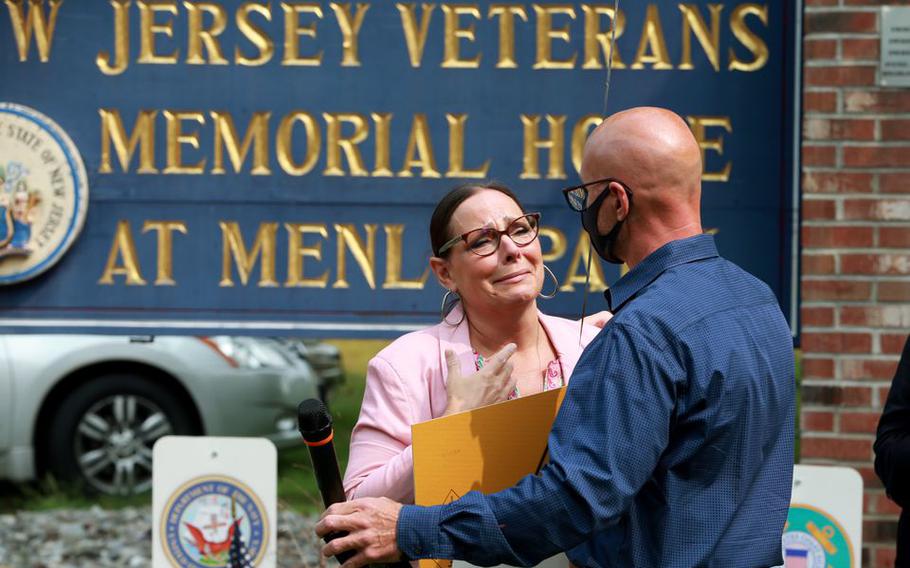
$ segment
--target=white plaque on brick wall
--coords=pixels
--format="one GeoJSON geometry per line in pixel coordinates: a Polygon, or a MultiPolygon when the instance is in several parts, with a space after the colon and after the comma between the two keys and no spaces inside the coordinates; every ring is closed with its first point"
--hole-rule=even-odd
{"type": "Polygon", "coordinates": [[[258,568],[274,568],[276,564],[277,453],[274,445],[267,439],[255,438],[193,437],[167,436],[158,440],[153,449],[153,512],[152,555],[154,568],[196,568],[208,566],[254,566],[258,568]]]}
{"type": "Polygon", "coordinates": [[[884,6],[881,10],[881,39],[879,85],[889,87],[910,87],[910,7],[884,6]]]}

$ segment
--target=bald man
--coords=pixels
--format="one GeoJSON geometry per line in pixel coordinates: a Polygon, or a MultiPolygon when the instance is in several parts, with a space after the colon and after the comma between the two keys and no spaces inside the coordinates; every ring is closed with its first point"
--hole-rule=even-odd
{"type": "Polygon", "coordinates": [[[533,565],[564,549],[576,566],[657,567],[753,567],[782,565],[781,536],[789,505],[792,478],[795,395],[792,337],[775,297],[766,285],[719,256],[712,236],[703,234],[700,219],[701,151],[683,120],[671,111],[641,107],[613,115],[591,134],[585,148],[581,173],[584,184],[563,190],[570,207],[577,211],[597,253],[611,263],[626,263],[630,270],[605,295],[614,317],[582,354],[549,438],[550,464],[537,476],[527,476],[512,488],[487,496],[473,491],[454,503],[432,507],[402,506],[386,499],[358,500],[330,507],[317,526],[317,534],[348,530],[350,534],[324,546],[326,556],[350,549],[358,552],[344,567],[403,558],[455,558],[481,565],[533,565]]]}

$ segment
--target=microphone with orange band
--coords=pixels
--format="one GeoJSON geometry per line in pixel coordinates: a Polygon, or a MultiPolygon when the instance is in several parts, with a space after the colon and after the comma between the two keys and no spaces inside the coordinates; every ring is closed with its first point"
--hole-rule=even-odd
{"type": "MultiPolygon", "coordinates": [[[[333,442],[333,431],[331,418],[323,402],[317,399],[307,399],[298,404],[298,428],[309,450],[314,472],[319,490],[326,508],[335,503],[346,501],[333,442]]],[[[342,564],[354,555],[355,551],[346,551],[335,557],[342,564]]],[[[347,534],[342,532],[328,534],[324,539],[327,542],[347,534]]]]}

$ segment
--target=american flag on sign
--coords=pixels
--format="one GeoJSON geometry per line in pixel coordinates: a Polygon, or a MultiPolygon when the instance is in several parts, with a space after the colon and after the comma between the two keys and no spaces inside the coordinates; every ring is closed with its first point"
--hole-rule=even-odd
{"type": "Polygon", "coordinates": [[[802,549],[785,549],[785,568],[808,568],[808,550],[802,549]]]}
{"type": "Polygon", "coordinates": [[[247,548],[243,542],[241,533],[240,520],[234,520],[234,526],[235,528],[230,546],[229,557],[228,563],[226,568],[255,568],[252,563],[252,559],[248,552],[247,548]]]}

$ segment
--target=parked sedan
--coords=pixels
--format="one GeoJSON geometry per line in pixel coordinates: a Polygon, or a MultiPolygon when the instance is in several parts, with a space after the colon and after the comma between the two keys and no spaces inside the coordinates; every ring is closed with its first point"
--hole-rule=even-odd
{"type": "Polygon", "coordinates": [[[0,335],[0,478],[24,482],[48,471],[60,479],[81,481],[94,490],[114,495],[147,491],[151,485],[152,444],[163,435],[265,436],[281,447],[299,443],[295,417],[296,404],[303,399],[318,396],[319,381],[311,365],[276,340],[247,337],[36,335],[0,335]]]}

